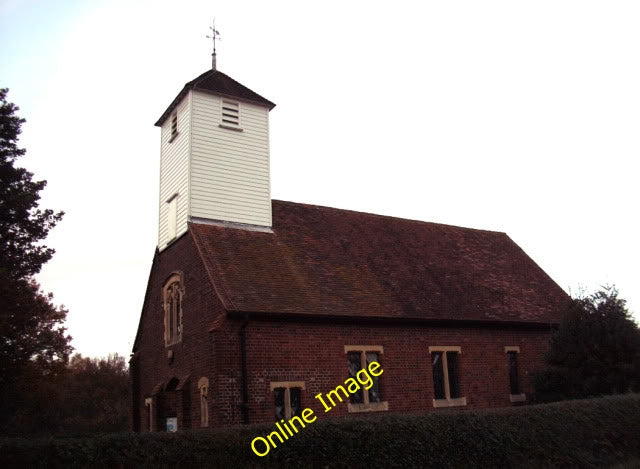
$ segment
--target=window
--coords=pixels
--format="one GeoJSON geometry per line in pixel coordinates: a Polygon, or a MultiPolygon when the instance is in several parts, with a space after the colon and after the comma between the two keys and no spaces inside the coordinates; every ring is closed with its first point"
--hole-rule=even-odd
{"type": "Polygon", "coordinates": [[[301,390],[305,389],[305,382],[271,382],[271,389],[274,393],[275,409],[275,417],[277,422],[283,419],[288,420],[295,416],[300,416],[302,411],[301,400],[301,390]]]}
{"type": "MultiPolygon", "coordinates": [[[[371,382],[364,385],[355,393],[351,394],[348,406],[348,412],[384,411],[388,410],[388,401],[382,401],[379,379],[378,376],[367,375],[371,382]]],[[[369,365],[373,362],[381,363],[380,356],[383,352],[383,346],[366,346],[348,345],[344,347],[347,358],[347,365],[349,377],[356,379],[357,373],[361,370],[368,370],[369,365]]]]}
{"type": "Polygon", "coordinates": [[[172,141],[177,137],[178,133],[178,125],[177,112],[172,115],[171,120],[171,132],[169,140],[170,143],[172,141]]]}
{"type": "Polygon", "coordinates": [[[520,348],[517,346],[508,346],[504,348],[507,355],[507,360],[509,381],[510,393],[510,402],[522,402],[526,400],[526,394],[521,393],[520,386],[518,368],[518,362],[517,357],[520,352],[520,348]]]}
{"type": "Polygon", "coordinates": [[[154,418],[154,413],[153,398],[146,398],[145,401],[145,407],[147,412],[148,430],[149,431],[155,431],[154,418]]]}
{"type": "Polygon", "coordinates": [[[177,237],[177,205],[178,195],[174,194],[167,202],[167,236],[168,242],[170,242],[177,237]]]}
{"type": "Polygon", "coordinates": [[[202,377],[198,382],[199,393],[200,397],[200,407],[201,423],[201,427],[206,427],[209,425],[208,406],[208,391],[209,383],[208,378],[202,377]]]}
{"type": "Polygon", "coordinates": [[[459,356],[461,353],[461,348],[457,346],[437,346],[428,348],[431,356],[434,390],[433,407],[442,407],[463,406],[467,404],[466,397],[461,397],[459,382],[459,356]]]}
{"type": "Polygon", "coordinates": [[[237,102],[233,102],[222,100],[222,115],[221,126],[229,128],[239,128],[240,123],[239,118],[239,105],[237,102]]]}
{"type": "Polygon", "coordinates": [[[182,331],[182,299],[184,295],[184,291],[182,283],[182,275],[174,272],[165,284],[163,298],[165,318],[165,345],[170,345],[181,341],[182,331]]]}

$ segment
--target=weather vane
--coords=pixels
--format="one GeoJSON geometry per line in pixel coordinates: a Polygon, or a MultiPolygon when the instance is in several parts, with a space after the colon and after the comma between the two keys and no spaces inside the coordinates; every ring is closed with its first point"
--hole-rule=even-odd
{"type": "Polygon", "coordinates": [[[220,40],[220,33],[216,30],[215,25],[215,19],[214,17],[212,24],[213,25],[208,28],[212,31],[211,35],[207,35],[206,38],[211,39],[212,39],[213,44],[212,61],[212,69],[216,71],[216,39],[220,40]]]}

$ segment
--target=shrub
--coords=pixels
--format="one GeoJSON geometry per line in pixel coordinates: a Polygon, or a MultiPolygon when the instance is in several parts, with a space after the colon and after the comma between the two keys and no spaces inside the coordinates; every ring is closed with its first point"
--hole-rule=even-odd
{"type": "Polygon", "coordinates": [[[207,431],[186,431],[174,434],[160,433],[118,433],[89,438],[69,438],[33,440],[0,438],[0,467],[193,467],[231,468],[252,467],[403,468],[418,467],[468,468],[479,467],[602,467],[640,457],[640,394],[630,394],[603,398],[490,410],[447,411],[408,415],[374,415],[365,417],[318,420],[272,450],[264,457],[258,457],[250,449],[251,439],[272,432],[273,425],[254,425],[207,431]]]}

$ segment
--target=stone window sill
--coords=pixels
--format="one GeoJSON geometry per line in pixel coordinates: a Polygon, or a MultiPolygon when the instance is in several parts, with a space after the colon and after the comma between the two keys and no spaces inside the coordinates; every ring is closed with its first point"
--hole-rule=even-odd
{"type": "Polygon", "coordinates": [[[467,405],[467,401],[466,396],[462,398],[448,399],[433,399],[433,407],[438,408],[452,407],[465,406],[467,405]]]}
{"type": "Polygon", "coordinates": [[[357,404],[348,403],[348,412],[352,413],[365,412],[388,411],[388,401],[379,402],[366,404],[363,403],[357,404]]]}
{"type": "Polygon", "coordinates": [[[173,346],[180,344],[182,342],[182,338],[180,335],[180,337],[169,342],[165,342],[165,349],[168,349],[173,346]]]}
{"type": "Polygon", "coordinates": [[[227,125],[219,124],[219,127],[225,129],[239,132],[243,132],[243,129],[239,127],[236,127],[227,125]]]}
{"type": "Polygon", "coordinates": [[[522,393],[524,394],[510,394],[510,402],[514,403],[517,402],[522,402],[526,401],[526,394],[522,393]]]}

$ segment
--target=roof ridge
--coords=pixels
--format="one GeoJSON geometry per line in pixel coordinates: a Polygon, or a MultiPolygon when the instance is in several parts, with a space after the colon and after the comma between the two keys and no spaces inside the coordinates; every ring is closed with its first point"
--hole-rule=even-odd
{"type": "Polygon", "coordinates": [[[471,230],[479,232],[497,234],[508,236],[506,232],[479,228],[475,228],[456,225],[415,219],[375,213],[356,210],[333,207],[321,205],[274,199],[272,199],[272,202],[302,206],[312,208],[322,209],[339,212],[345,212],[363,215],[390,220],[397,220],[423,224],[438,226],[463,230],[471,230]]]}

